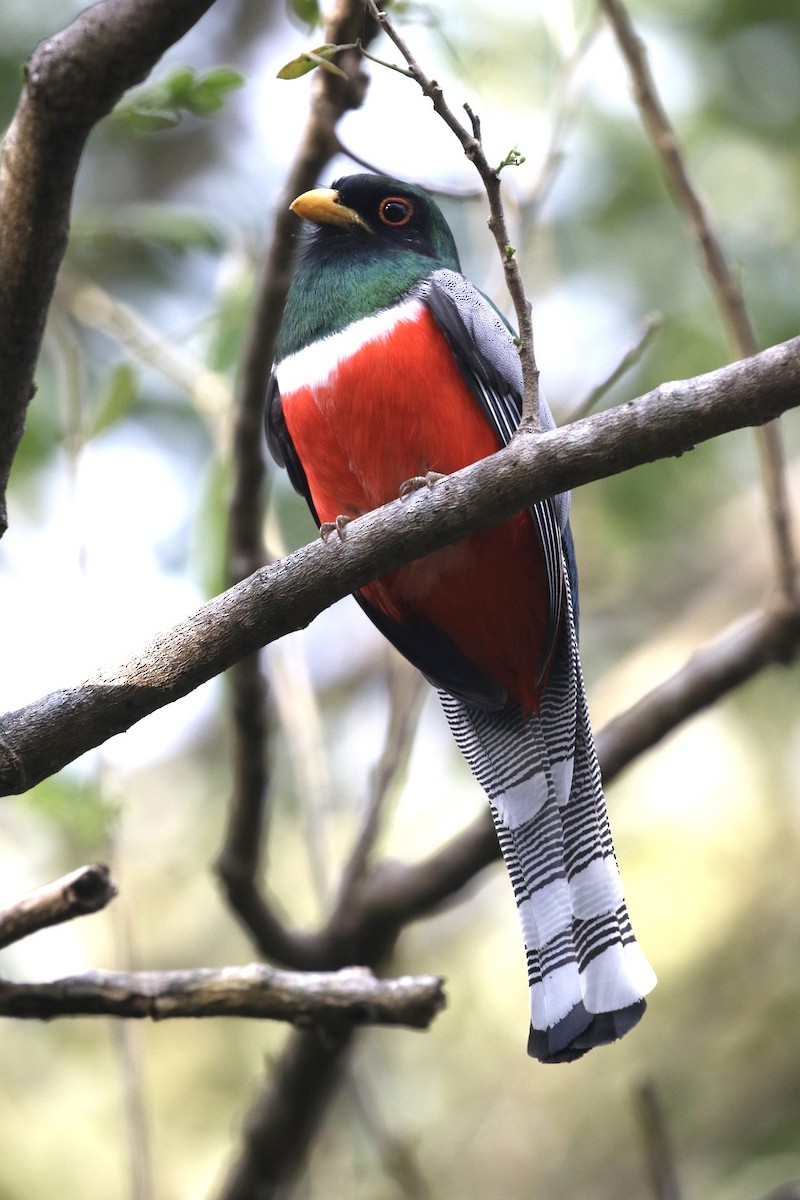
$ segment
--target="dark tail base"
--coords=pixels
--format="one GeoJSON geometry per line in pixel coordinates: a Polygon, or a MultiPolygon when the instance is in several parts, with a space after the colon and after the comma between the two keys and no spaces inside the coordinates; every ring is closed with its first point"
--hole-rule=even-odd
{"type": "Polygon", "coordinates": [[[543,1031],[531,1027],[528,1042],[528,1055],[545,1063],[557,1063],[574,1061],[580,1058],[595,1046],[611,1043],[625,1035],[638,1023],[646,1009],[646,1003],[644,999],[618,1011],[596,1014],[589,1013],[582,1004],[576,1005],[565,1017],[549,1030],[543,1031]]]}

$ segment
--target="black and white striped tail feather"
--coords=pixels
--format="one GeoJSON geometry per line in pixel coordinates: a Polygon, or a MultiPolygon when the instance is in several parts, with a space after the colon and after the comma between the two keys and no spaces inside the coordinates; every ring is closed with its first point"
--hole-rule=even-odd
{"type": "Polygon", "coordinates": [[[635,939],[625,905],[590,727],[567,582],[565,620],[539,715],[524,713],[514,706],[497,712],[473,709],[445,693],[439,693],[455,739],[489,798],[501,848],[512,881],[526,945],[531,1006],[530,1054],[547,1062],[576,1059],[593,1046],[620,1037],[637,1022],[644,1010],[644,997],[656,980],[635,939]]]}

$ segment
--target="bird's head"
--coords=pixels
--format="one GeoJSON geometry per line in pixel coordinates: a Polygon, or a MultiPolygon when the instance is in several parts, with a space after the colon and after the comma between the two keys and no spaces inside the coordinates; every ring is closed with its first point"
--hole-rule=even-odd
{"type": "Polygon", "coordinates": [[[300,195],[291,205],[292,212],[316,226],[309,244],[309,253],[349,256],[371,260],[409,253],[432,260],[439,266],[460,270],[456,247],[445,218],[432,198],[420,188],[388,177],[371,174],[358,174],[337,179],[330,188],[318,188],[300,195]]]}

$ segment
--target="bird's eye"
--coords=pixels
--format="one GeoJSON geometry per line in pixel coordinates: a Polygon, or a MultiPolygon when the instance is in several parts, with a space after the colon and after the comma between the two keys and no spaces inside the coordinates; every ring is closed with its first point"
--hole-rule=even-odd
{"type": "Polygon", "coordinates": [[[399,227],[408,223],[413,215],[414,211],[412,203],[406,199],[397,197],[386,197],[379,205],[378,214],[381,222],[391,227],[399,227]]]}

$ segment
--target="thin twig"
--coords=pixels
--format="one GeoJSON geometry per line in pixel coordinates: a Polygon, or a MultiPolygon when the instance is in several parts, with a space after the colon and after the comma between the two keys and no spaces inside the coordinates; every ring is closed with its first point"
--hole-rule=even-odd
{"type": "Polygon", "coordinates": [[[395,1182],[404,1200],[432,1200],[433,1192],[421,1169],[409,1139],[397,1135],[388,1126],[381,1113],[379,1089],[368,1088],[363,1081],[352,1078],[348,1080],[348,1095],[362,1126],[376,1148],[384,1174],[395,1182]]]}
{"type": "Polygon", "coordinates": [[[294,1031],[278,1061],[271,1067],[268,1086],[263,1089],[245,1117],[242,1147],[218,1193],[218,1200],[286,1200],[292,1184],[302,1172],[326,1111],[344,1075],[353,1041],[352,1028],[333,1033],[326,1029],[323,1037],[316,1031],[294,1031]]]}
{"type": "Polygon", "coordinates": [[[178,1018],[245,1017],[286,1021],[300,1026],[372,1024],[426,1028],[445,1004],[441,977],[433,976],[405,976],[394,979],[378,979],[365,967],[349,967],[333,972],[286,972],[261,963],[239,967],[174,971],[121,973],[96,970],[46,983],[15,983],[0,979],[0,1015],[45,1020],[56,1016],[101,1015],[159,1020],[178,1018]]]}
{"type": "MultiPolygon", "coordinates": [[[[724,250],[691,178],[674,131],[659,97],[647,60],[645,48],[637,34],[622,0],[600,0],[629,69],[636,101],[678,205],[687,218],[700,250],[712,288],[737,354],[743,358],[757,353],[758,343],[748,315],[740,285],[729,265],[724,250]]],[[[792,601],[799,596],[800,581],[780,429],[774,423],[757,430],[757,437],[769,515],[777,580],[782,595],[792,601]]]]}
{"type": "Polygon", "coordinates": [[[156,1192],[143,1082],[142,1044],[139,1036],[142,1030],[126,1022],[118,1021],[111,1024],[111,1032],[121,1077],[123,1112],[130,1167],[130,1185],[129,1194],[132,1200],[155,1200],[156,1192]]]}
{"type": "Polygon", "coordinates": [[[39,930],[101,910],[117,895],[117,888],[110,875],[108,867],[103,864],[95,863],[80,868],[31,892],[6,908],[0,910],[0,949],[29,936],[39,930]]]}
{"type": "Polygon", "coordinates": [[[606,784],[625,766],[661,740],[685,720],[712,705],[768,665],[788,663],[795,658],[800,640],[800,607],[784,605],[736,621],[722,632],[714,641],[696,651],[680,670],[655,687],[618,717],[607,723],[595,738],[606,784]]]}
{"type": "Polygon", "coordinates": [[[56,299],[63,299],[72,317],[86,327],[100,331],[126,350],[135,361],[150,366],[187,396],[210,432],[220,458],[227,458],[230,436],[230,416],[232,392],[229,380],[219,373],[210,370],[184,351],[130,306],[120,301],[98,286],[62,276],[56,289],[56,299]]]}
{"type": "Polygon", "coordinates": [[[597,406],[605,394],[641,359],[655,334],[663,323],[663,316],[659,313],[653,313],[646,318],[644,329],[636,342],[623,356],[611,372],[598,384],[588,394],[567,416],[563,423],[569,423],[589,415],[597,406]]]}
{"type": "Polygon", "coordinates": [[[342,878],[338,908],[346,907],[353,887],[366,874],[370,860],[380,833],[387,800],[392,786],[407,762],[426,689],[422,676],[402,661],[393,661],[389,669],[390,717],[383,751],[371,774],[368,797],[361,828],[342,878]]]}
{"type": "Polygon", "coordinates": [[[637,1088],[635,1095],[637,1113],[643,1136],[645,1153],[653,1192],[654,1200],[680,1200],[680,1193],[672,1150],[663,1111],[655,1086],[652,1081],[647,1081],[637,1088]]]}
{"type": "Polygon", "coordinates": [[[302,814],[305,842],[312,883],[320,910],[328,907],[332,889],[329,825],[331,798],[331,780],[318,697],[313,686],[303,645],[290,639],[272,648],[269,658],[275,707],[291,779],[293,792],[302,814]]]}
{"type": "Polygon", "coordinates": [[[576,82],[578,74],[597,35],[600,25],[598,20],[593,17],[589,26],[580,38],[563,66],[559,76],[558,89],[553,108],[550,137],[536,177],[519,206],[526,230],[535,222],[552,187],[564,156],[564,146],[575,112],[580,94],[576,82]]]}
{"type": "MultiPolygon", "coordinates": [[[[156,1190],[145,1079],[145,1051],[142,1028],[127,1021],[113,1021],[111,1025],[111,1035],[116,1054],[121,1086],[123,1117],[128,1153],[130,1176],[129,1200],[155,1200],[156,1190]]],[[[132,972],[138,967],[133,928],[134,914],[130,906],[124,903],[114,906],[112,923],[114,946],[115,969],[124,973],[132,972]]],[[[112,837],[110,849],[117,873],[124,869],[124,855],[121,851],[120,829],[118,825],[112,837]]]]}
{"type": "Polygon", "coordinates": [[[364,0],[367,10],[395,45],[408,64],[409,72],[420,87],[424,95],[431,99],[435,111],[456,136],[469,160],[473,162],[485,187],[490,209],[489,227],[495,239],[503,266],[508,289],[513,302],[517,319],[519,350],[523,382],[523,407],[520,431],[533,432],[539,429],[539,374],[535,358],[531,309],[508,230],[502,199],[499,169],[491,166],[484,152],[479,120],[468,105],[464,104],[470,123],[469,129],[456,117],[446,102],[440,85],[425,74],[387,13],[379,9],[375,0],[364,0]]]}

